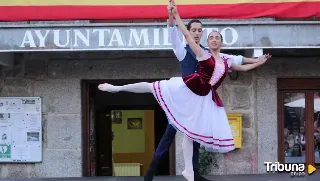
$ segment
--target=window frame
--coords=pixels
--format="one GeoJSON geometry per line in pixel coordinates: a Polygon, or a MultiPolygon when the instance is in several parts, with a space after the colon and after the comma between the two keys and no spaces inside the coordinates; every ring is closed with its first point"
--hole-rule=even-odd
{"type": "MultiPolygon", "coordinates": [[[[284,124],[284,94],[287,93],[304,93],[306,102],[305,109],[305,116],[306,124],[305,122],[306,138],[306,157],[305,164],[307,165],[312,164],[310,165],[315,165],[314,148],[314,134],[313,130],[314,126],[314,100],[313,102],[315,92],[320,90],[320,78],[311,77],[313,78],[306,77],[304,78],[290,77],[285,78],[277,78],[277,97],[278,101],[277,105],[278,133],[278,159],[280,163],[284,163],[284,134],[283,136],[284,124]]],[[[318,170],[320,166],[316,166],[318,170]]]]}

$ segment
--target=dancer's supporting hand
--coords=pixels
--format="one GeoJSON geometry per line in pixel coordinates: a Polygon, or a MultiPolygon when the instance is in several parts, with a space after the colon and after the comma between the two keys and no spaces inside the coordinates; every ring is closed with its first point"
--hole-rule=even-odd
{"type": "Polygon", "coordinates": [[[175,3],[175,0],[171,0],[170,5],[169,3],[169,8],[174,16],[176,20],[176,24],[177,24],[180,30],[184,36],[186,41],[190,47],[193,52],[195,53],[196,57],[203,57],[203,50],[194,40],[191,35],[189,31],[182,21],[178,12],[177,7],[175,3]]]}

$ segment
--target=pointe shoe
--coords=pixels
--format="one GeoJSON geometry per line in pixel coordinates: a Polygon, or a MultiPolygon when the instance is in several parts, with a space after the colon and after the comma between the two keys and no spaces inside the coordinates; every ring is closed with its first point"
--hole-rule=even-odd
{"type": "Polygon", "coordinates": [[[106,91],[111,93],[115,93],[120,91],[119,90],[117,87],[107,83],[103,84],[100,84],[98,87],[98,89],[102,91],[106,91]]]}
{"type": "Polygon", "coordinates": [[[192,171],[187,171],[185,169],[182,173],[182,174],[187,180],[188,181],[194,181],[194,172],[192,171]]]}

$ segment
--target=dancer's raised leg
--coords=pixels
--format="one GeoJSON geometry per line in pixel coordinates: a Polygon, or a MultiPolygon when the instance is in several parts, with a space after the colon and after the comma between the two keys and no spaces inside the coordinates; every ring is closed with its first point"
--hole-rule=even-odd
{"type": "Polygon", "coordinates": [[[182,142],[183,156],[184,154],[185,167],[184,172],[183,170],[182,174],[188,181],[194,181],[194,173],[192,164],[193,148],[193,141],[186,135],[185,134],[182,142]]]}
{"type": "Polygon", "coordinates": [[[152,83],[145,82],[141,82],[139,83],[129,84],[121,86],[115,86],[107,83],[101,84],[98,87],[99,90],[114,93],[122,91],[126,92],[139,93],[152,93],[152,83]]]}

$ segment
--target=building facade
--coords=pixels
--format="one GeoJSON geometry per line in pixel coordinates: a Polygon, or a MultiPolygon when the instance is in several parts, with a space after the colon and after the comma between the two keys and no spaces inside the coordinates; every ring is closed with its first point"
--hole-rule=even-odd
{"type": "MultiPolygon", "coordinates": [[[[157,115],[155,102],[152,97],[138,97],[141,95],[125,94],[118,96],[96,91],[97,85],[106,81],[120,84],[141,81],[149,81],[179,76],[179,65],[172,51],[167,38],[166,22],[130,23],[91,23],[87,21],[59,22],[3,23],[0,27],[1,75],[1,97],[42,97],[42,163],[5,163],[0,165],[0,178],[72,177],[110,175],[111,153],[112,144],[111,131],[115,132],[114,139],[128,145],[127,139],[131,136],[131,141],[140,144],[139,140],[145,140],[140,146],[114,146],[116,156],[113,157],[114,162],[136,162],[134,158],[148,157],[143,163],[142,173],[146,169],[158,142],[164,130],[163,126],[157,129],[157,115]],[[100,120],[111,120],[110,115],[115,110],[144,110],[144,119],[150,119],[152,123],[145,123],[140,137],[127,133],[120,136],[114,129],[116,125],[111,126],[100,120]],[[151,139],[147,139],[146,135],[154,135],[151,139]],[[129,153],[126,149],[136,149],[129,153]],[[108,108],[109,112],[100,112],[108,108]]],[[[316,148],[317,142],[313,136],[316,128],[320,127],[316,121],[318,113],[316,100],[312,96],[320,92],[319,76],[320,56],[319,50],[320,34],[320,23],[315,21],[277,21],[273,19],[258,19],[246,21],[229,21],[203,20],[205,31],[201,42],[206,45],[206,35],[216,29],[224,36],[225,43],[224,53],[256,57],[268,52],[274,56],[266,64],[252,71],[233,73],[228,76],[219,90],[228,114],[242,114],[242,147],[226,154],[219,154],[217,162],[220,168],[213,168],[210,174],[247,174],[266,173],[264,162],[300,162],[320,166],[319,155],[316,148]],[[285,128],[290,130],[290,135],[298,139],[301,126],[305,127],[304,140],[300,145],[303,154],[296,156],[288,156],[285,147],[279,146],[285,144],[285,140],[291,140],[285,136],[285,128]],[[306,98],[303,106],[283,106],[299,98],[306,98]],[[288,116],[292,107],[296,119],[288,116]]],[[[181,148],[182,135],[178,132],[174,145],[170,150],[167,164],[170,168],[165,174],[180,175],[183,168],[183,156],[181,148]]],[[[293,150],[294,143],[288,141],[293,150]]],[[[141,113],[129,113],[133,116],[141,113]]]]}

